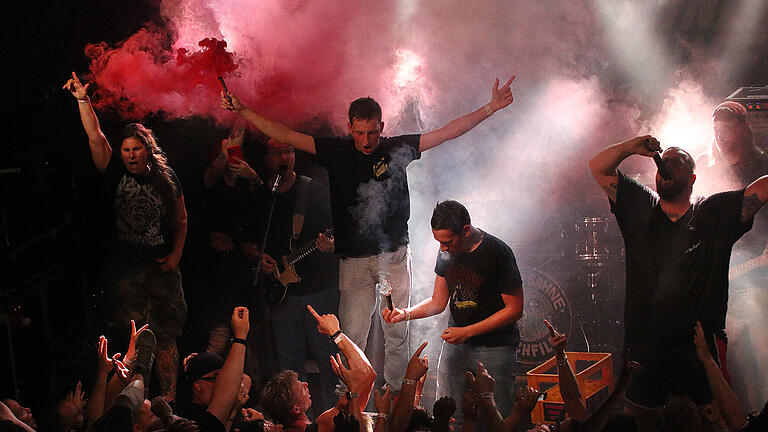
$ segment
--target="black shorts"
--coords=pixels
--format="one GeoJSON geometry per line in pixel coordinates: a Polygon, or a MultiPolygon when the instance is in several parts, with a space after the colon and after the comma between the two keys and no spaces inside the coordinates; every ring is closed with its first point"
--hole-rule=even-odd
{"type": "Polygon", "coordinates": [[[660,408],[666,402],[668,395],[686,395],[698,406],[703,406],[712,402],[712,395],[703,365],[699,361],[694,348],[679,348],[644,350],[640,347],[631,347],[632,359],[641,363],[642,369],[635,371],[630,384],[626,391],[625,397],[629,403],[645,408],[660,408]]]}

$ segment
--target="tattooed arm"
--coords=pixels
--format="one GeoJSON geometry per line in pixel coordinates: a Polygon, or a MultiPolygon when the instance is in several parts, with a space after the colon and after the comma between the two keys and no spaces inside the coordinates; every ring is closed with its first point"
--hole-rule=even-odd
{"type": "Polygon", "coordinates": [[[764,176],[759,178],[749,185],[745,190],[742,206],[741,221],[745,222],[753,218],[758,211],[768,199],[768,176],[764,176]]]}
{"type": "Polygon", "coordinates": [[[659,143],[653,136],[647,135],[633,138],[624,142],[607,147],[595,155],[589,162],[589,166],[595,179],[604,191],[611,201],[615,202],[617,197],[618,177],[617,166],[625,159],[634,154],[638,154],[650,157],[661,149],[659,143]]]}

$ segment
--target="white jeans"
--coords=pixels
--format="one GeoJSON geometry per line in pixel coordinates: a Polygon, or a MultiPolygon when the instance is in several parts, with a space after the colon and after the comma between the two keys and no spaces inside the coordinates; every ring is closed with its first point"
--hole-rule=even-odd
{"type": "MultiPolygon", "coordinates": [[[[380,310],[375,310],[377,298],[380,294],[378,288],[380,282],[388,281],[392,289],[391,296],[394,306],[400,308],[409,308],[412,279],[411,254],[408,245],[402,245],[396,251],[360,258],[347,258],[339,260],[339,287],[340,293],[339,316],[341,328],[350,339],[362,349],[365,349],[374,314],[381,320],[384,334],[385,345],[384,358],[384,379],[394,389],[400,389],[410,357],[408,339],[408,323],[387,324],[383,322],[380,310]]],[[[387,302],[383,299],[380,303],[382,309],[387,307],[387,302]]]]}

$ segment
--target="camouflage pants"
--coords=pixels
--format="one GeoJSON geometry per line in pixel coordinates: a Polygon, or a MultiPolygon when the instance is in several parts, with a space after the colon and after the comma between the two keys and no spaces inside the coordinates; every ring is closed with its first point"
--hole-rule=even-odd
{"type": "Polygon", "coordinates": [[[108,277],[109,287],[106,292],[107,316],[107,325],[117,328],[125,328],[133,318],[138,326],[148,323],[153,331],[159,336],[179,337],[187,317],[187,308],[181,282],[181,276],[178,268],[168,272],[163,272],[157,263],[129,264],[118,262],[110,266],[108,277]]]}

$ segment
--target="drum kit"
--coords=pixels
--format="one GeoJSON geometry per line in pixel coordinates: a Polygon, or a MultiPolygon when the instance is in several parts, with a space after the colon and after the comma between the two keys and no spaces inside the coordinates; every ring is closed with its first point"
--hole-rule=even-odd
{"type": "Polygon", "coordinates": [[[623,331],[621,296],[614,295],[614,287],[622,287],[624,274],[623,261],[623,243],[613,218],[592,216],[577,218],[561,225],[559,253],[532,268],[520,267],[525,291],[524,317],[519,321],[521,339],[518,351],[518,361],[522,369],[528,369],[542,363],[553,355],[548,339],[549,335],[542,319],[547,319],[560,331],[570,335],[567,349],[590,352],[617,352],[621,350],[623,331]]]}

